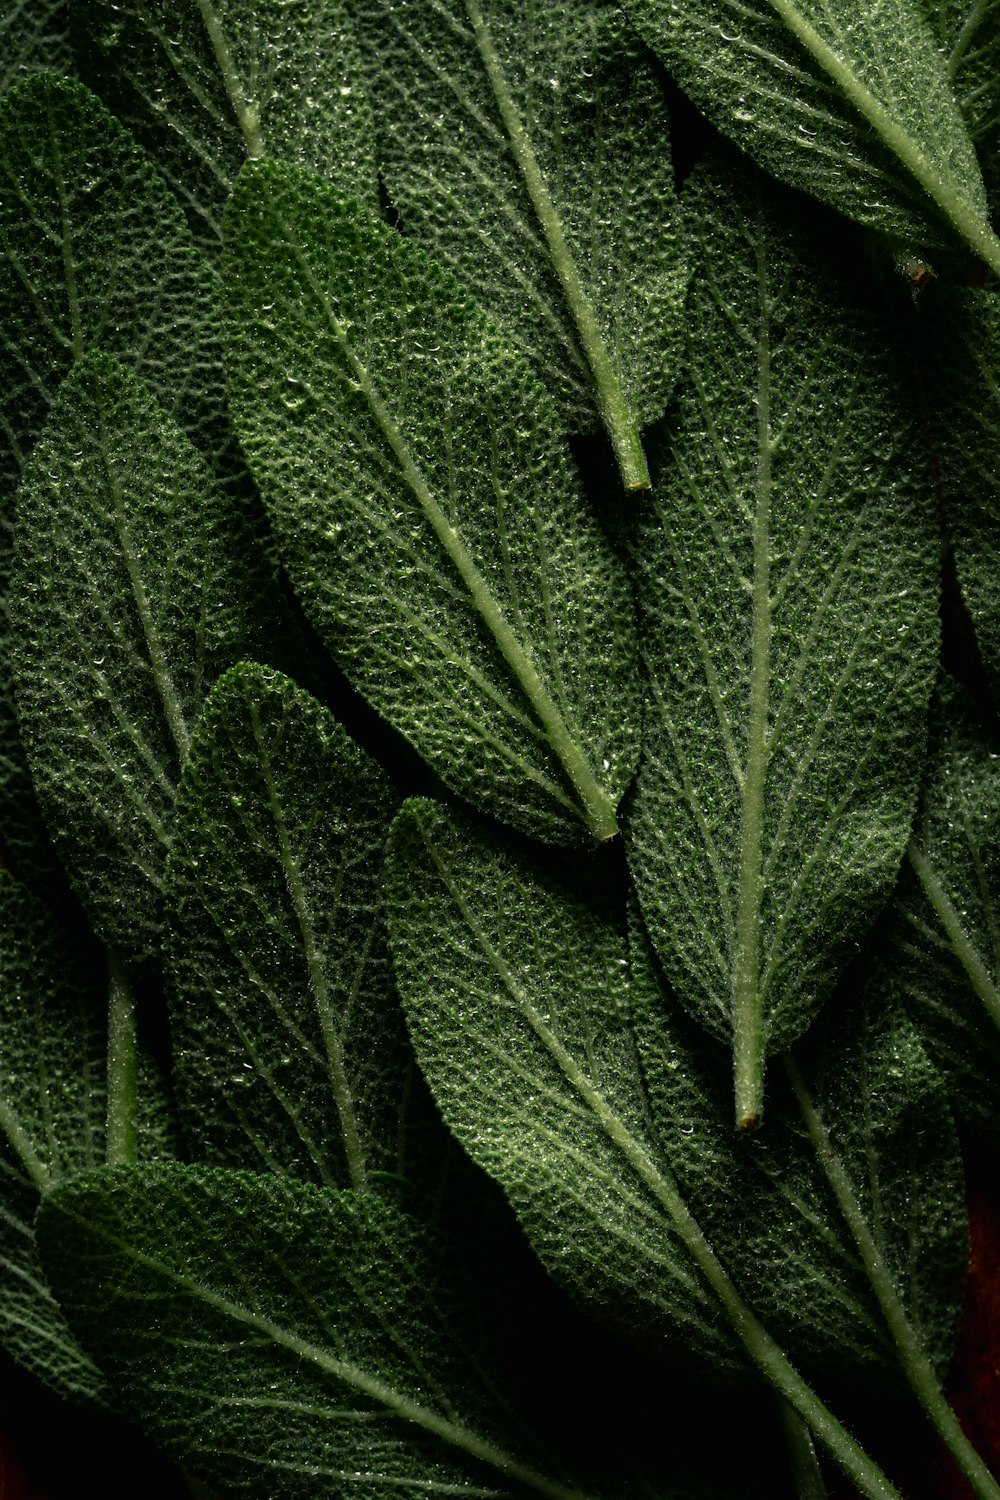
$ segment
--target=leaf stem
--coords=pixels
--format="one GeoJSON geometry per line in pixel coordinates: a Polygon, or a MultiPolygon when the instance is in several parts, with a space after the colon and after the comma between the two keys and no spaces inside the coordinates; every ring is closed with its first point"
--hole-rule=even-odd
{"type": "Polygon", "coordinates": [[[560,217],[550,194],[529,137],[510,93],[502,66],[478,0],[465,0],[465,7],[510,145],[547,243],[552,264],[561,285],[589,365],[602,418],[605,422],[626,488],[637,491],[650,488],[650,477],[636,419],[631,409],[565,237],[560,217]]]}
{"type": "Polygon", "coordinates": [[[733,1034],[736,1119],[740,1129],[758,1128],[763,1112],[764,1044],[760,967],[761,906],[763,891],[762,860],[765,785],[768,765],[768,724],[771,622],[770,579],[770,520],[773,446],[770,428],[770,303],[762,245],[758,236],[757,249],[760,319],[757,341],[757,442],[758,460],[755,510],[752,529],[754,568],[752,587],[752,623],[747,762],[742,782],[741,847],[737,927],[733,982],[733,1034]]]}
{"type": "Polygon", "coordinates": [[[960,918],[932,864],[915,840],[911,839],[907,848],[907,858],[916,875],[927,898],[941,923],[950,944],[965,971],[973,990],[983,1002],[992,1022],[1000,1029],[1000,989],[991,977],[980,955],[963,928],[960,918]]]}
{"type": "Polygon", "coordinates": [[[778,1397],[777,1402],[779,1417],[782,1427],[798,1500],[828,1500],[828,1494],[811,1433],[797,1412],[783,1397],[778,1397]]]}
{"type": "Polygon", "coordinates": [[[982,258],[996,275],[1000,275],[1000,240],[991,230],[983,212],[978,210],[938,172],[920,147],[860,80],[852,68],[823,39],[801,12],[794,0],[770,0],[771,6],[791,32],[841,90],[848,101],[859,111],[883,142],[910,172],[951,225],[982,258]]]}
{"type": "Polygon", "coordinates": [[[847,1173],[830,1140],[827,1128],[790,1053],[782,1059],[814,1148],[860,1254],[861,1260],[896,1347],[903,1373],[931,1421],[979,1500],[1000,1500],[1000,1486],[972,1446],[943,1395],[930,1362],[910,1324],[907,1314],[855,1195],[847,1173]]]}
{"type": "Polygon", "coordinates": [[[260,126],[259,107],[248,99],[239,76],[225,33],[221,18],[210,0],[196,0],[229,98],[246,145],[248,156],[252,159],[262,159],[266,153],[260,126]]]}
{"type": "Polygon", "coordinates": [[[109,982],[106,1153],[108,1165],[135,1165],[137,1161],[137,1042],[135,1000],[128,976],[117,954],[109,948],[108,953],[109,982]]]}

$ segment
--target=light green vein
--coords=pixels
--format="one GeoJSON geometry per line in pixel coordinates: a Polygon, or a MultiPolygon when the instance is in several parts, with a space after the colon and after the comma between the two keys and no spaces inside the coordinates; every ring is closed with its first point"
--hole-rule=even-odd
{"type": "Polygon", "coordinates": [[[926,854],[914,838],[907,847],[907,857],[920,883],[946,934],[951,947],[962,966],[974,991],[983,1002],[992,1021],[1000,1029],[1000,988],[990,974],[981,956],[964,929],[960,918],[942,882],[926,854]]]}
{"type": "Polygon", "coordinates": [[[238,73],[225,33],[221,18],[211,0],[196,0],[231,103],[246,144],[248,154],[251,159],[260,159],[266,154],[260,123],[259,105],[249,100],[238,73]]]}

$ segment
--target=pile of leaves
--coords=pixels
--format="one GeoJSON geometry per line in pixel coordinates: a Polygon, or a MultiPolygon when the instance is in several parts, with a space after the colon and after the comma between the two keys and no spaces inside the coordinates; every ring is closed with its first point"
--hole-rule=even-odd
{"type": "Polygon", "coordinates": [[[132,1419],[177,1463],[193,1493],[272,1500],[412,1494],[578,1500],[941,1495],[945,1467],[899,1473],[857,1400],[928,1423],[978,1500],[1000,1500],[1000,1486],[944,1398],[969,1261],[964,1163],[995,1142],[1000,1050],[1000,239],[1000,7],[995,0],[627,0],[47,0],[0,15],[0,482],[3,494],[0,785],[0,1344],[70,1402],[132,1419]]]}

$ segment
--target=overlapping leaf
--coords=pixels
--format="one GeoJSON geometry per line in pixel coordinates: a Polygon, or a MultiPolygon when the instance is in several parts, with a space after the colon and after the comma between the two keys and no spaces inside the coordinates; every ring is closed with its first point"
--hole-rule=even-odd
{"type": "Polygon", "coordinates": [[[496,1399],[470,1377],[468,1354],[455,1332],[455,1293],[443,1279],[439,1245],[416,1224],[371,1196],[325,1191],[287,1180],[206,1168],[171,1168],[87,1173],[47,1197],[39,1217],[39,1236],[46,1268],[83,1342],[95,1351],[148,1427],[186,1466],[235,1495],[286,1500],[354,1493],[389,1498],[402,1487],[443,1495],[497,1496],[532,1488],[554,1500],[574,1500],[580,1492],[532,1470],[498,1443],[496,1399]]]}
{"type": "Polygon", "coordinates": [[[704,264],[692,292],[688,382],[657,457],[657,485],[632,541],[639,581],[642,646],[649,674],[643,761],[627,821],[629,855],[647,923],[680,1001],[714,1034],[735,1043],[739,1119],[750,1122],[759,1114],[761,1055],[785,1045],[806,1027],[891,888],[910,826],[936,651],[937,556],[932,485],[900,383],[884,357],[876,311],[860,302],[853,284],[824,286],[818,239],[800,238],[788,227],[788,206],[762,183],[736,190],[711,173],[695,197],[704,264]]]}
{"type": "Polygon", "coordinates": [[[74,42],[84,77],[152,155],[186,211],[194,233],[209,248],[219,249],[223,209],[237,172],[247,157],[275,156],[322,173],[346,191],[373,202],[377,200],[373,123],[360,84],[360,60],[353,34],[336,0],[125,0],[76,0],[72,12],[74,42]]]}
{"type": "Polygon", "coordinates": [[[149,964],[158,952],[163,878],[176,785],[197,714],[216,674],[245,654],[253,633],[247,617],[248,541],[240,521],[196,450],[135,377],[104,355],[81,360],[62,387],[19,489],[12,615],[19,713],[37,785],[56,842],[97,931],[131,963],[149,964]]]}
{"type": "Polygon", "coordinates": [[[393,985],[380,892],[384,843],[399,800],[384,775],[323,708],[286,678],[262,668],[240,666],[216,684],[195,733],[179,792],[167,897],[176,1088],[189,1142],[201,1160],[288,1173],[321,1183],[373,1188],[387,1176],[412,1180],[434,1170],[432,1142],[418,1139],[425,1161],[408,1135],[421,1127],[412,1059],[393,985]]]}
{"type": "Polygon", "coordinates": [[[311,619],[355,685],[420,751],[454,790],[527,831],[564,843],[615,832],[615,806],[631,774],[637,749],[630,607],[626,583],[591,517],[558,431],[556,412],[526,363],[459,287],[415,247],[307,173],[268,163],[247,167],[232,199],[226,272],[232,405],[241,439],[273,520],[288,571],[311,619]]]}
{"type": "Polygon", "coordinates": [[[910,242],[939,242],[950,229],[1000,272],[1000,244],[989,228],[983,184],[970,138],[953,96],[945,64],[917,0],[838,0],[834,6],[811,0],[766,0],[748,6],[735,0],[630,0],[628,11],[651,46],[703,111],[761,164],[787,182],[812,193],[860,221],[910,242]]]}
{"type": "Polygon", "coordinates": [[[506,321],[508,335],[531,360],[571,430],[591,430],[603,418],[612,437],[627,485],[649,483],[636,428],[660,415],[677,375],[687,265],[678,233],[666,107],[651,61],[615,6],[600,0],[564,0],[538,7],[520,0],[458,0],[449,4],[360,0],[353,8],[378,109],[382,171],[410,232],[506,321]]]}
{"type": "Polygon", "coordinates": [[[26,74],[42,70],[58,73],[71,73],[72,59],[68,36],[68,0],[32,0],[32,3],[8,5],[0,18],[0,95],[21,81],[26,74]]]}
{"type": "Polygon", "coordinates": [[[976,147],[994,224],[1000,211],[1000,7],[995,0],[923,0],[923,6],[970,136],[976,147]]]}
{"type": "Polygon", "coordinates": [[[964,694],[952,684],[943,683],[936,708],[930,760],[917,817],[893,904],[882,925],[881,984],[899,994],[922,1031],[932,1056],[951,1081],[954,1106],[961,1116],[992,1125],[995,1119],[997,1082],[1000,1077],[1000,756],[964,694]]]}
{"type": "MultiPolygon", "coordinates": [[[[9,530],[14,488],[60,383],[77,358],[93,348],[108,350],[135,370],[211,461],[228,475],[234,462],[223,400],[216,285],[170,193],[126,133],[95,98],[81,86],[40,75],[17,86],[0,104],[0,365],[0,509],[9,530]]],[[[21,872],[50,884],[53,872],[16,726],[6,649],[0,653],[0,827],[21,872]]],[[[6,594],[10,555],[6,541],[0,549],[0,593],[6,594]]]]}
{"type": "Polygon", "coordinates": [[[1000,524],[1000,474],[995,459],[1000,437],[1000,304],[994,296],[931,287],[924,298],[921,321],[928,414],[932,431],[948,538],[953,547],[959,586],[973,623],[984,666],[998,702],[1000,698],[1000,578],[996,564],[996,541],[1000,524]]]}

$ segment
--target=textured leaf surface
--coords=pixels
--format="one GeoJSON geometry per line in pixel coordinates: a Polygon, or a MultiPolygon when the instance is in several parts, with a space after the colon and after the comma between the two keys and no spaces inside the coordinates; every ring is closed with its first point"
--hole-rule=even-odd
{"type": "Polygon", "coordinates": [[[658,417],[676,380],[687,269],[678,231],[666,107],[649,59],[616,8],[599,0],[565,0],[539,7],[520,0],[458,0],[439,6],[424,0],[361,0],[354,8],[378,112],[383,174],[408,230],[507,322],[508,334],[532,361],[571,430],[590,430],[603,417],[611,432],[658,417]]]}
{"type": "MultiPolygon", "coordinates": [[[[232,467],[231,440],[224,410],[215,276],[197,250],[173,197],[122,128],[92,95],[78,85],[41,76],[20,84],[0,104],[0,394],[0,593],[6,594],[9,566],[9,529],[14,487],[61,381],[77,358],[93,348],[108,350],[136,370],[199,447],[228,474],[232,467]]],[[[41,880],[51,880],[51,856],[46,848],[13,708],[7,648],[0,652],[0,828],[21,872],[41,880]]]]}
{"type": "Polygon", "coordinates": [[[836,1153],[891,1284],[918,1341],[943,1377],[950,1357],[960,1308],[967,1251],[961,1162],[945,1092],[905,1014],[872,992],[823,1025],[803,1059],[798,1081],[827,1133],[826,1150],[810,1137],[789,1083],[778,1071],[766,1129],[754,1136],[735,1135],[730,1122],[724,1062],[681,1014],[659,979],[645,935],[633,920],[630,941],[632,1012],[653,1124],[673,1166],[681,1191],[745,1297],[773,1334],[806,1367],[843,1376],[848,1369],[884,1386],[886,1374],[900,1382],[899,1359],[886,1319],[825,1171],[828,1149],[836,1153]]]}
{"type": "Polygon", "coordinates": [[[377,202],[373,123],[360,86],[360,56],[346,17],[335,0],[153,0],[77,0],[73,7],[73,35],[83,74],[156,161],[186,211],[194,232],[207,248],[220,248],[222,212],[236,175],[247,157],[275,156],[322,173],[348,193],[377,202]]]}
{"type": "MultiPolygon", "coordinates": [[[[150,1429],[184,1464],[233,1495],[289,1500],[352,1494],[390,1497],[405,1487],[429,1494],[496,1496],[535,1476],[497,1447],[490,1430],[489,1400],[470,1378],[467,1354],[453,1334],[454,1302],[441,1280],[439,1246],[411,1221],[368,1195],[323,1191],[290,1181],[203,1168],[150,1168],[89,1173],[48,1196],[39,1217],[39,1236],[46,1267],[84,1342],[97,1352],[150,1429]]],[[[570,1500],[578,1492],[539,1477],[534,1487],[557,1500],[570,1500]]]]}
{"type": "Polygon", "coordinates": [[[175,790],[196,716],[215,675],[247,652],[246,536],[219,486],[190,442],[154,402],[142,384],[114,361],[97,355],[84,359],[62,387],[19,489],[12,614],[19,713],[39,791],[55,840],[98,932],[130,962],[148,964],[158,952],[163,881],[175,790]]]}
{"type": "Polygon", "coordinates": [[[233,197],[227,267],[231,398],[244,449],[271,513],[289,575],[315,626],[356,686],[421,752],[455,791],[526,831],[565,843],[614,832],[614,808],[633,770],[637,746],[631,616],[626,584],[590,515],[557,430],[555,411],[524,361],[457,286],[412,245],[311,176],[275,164],[249,165],[233,197]]]}
{"type": "Polygon", "coordinates": [[[49,910],[6,873],[0,873],[0,1343],[21,1363],[60,1392],[78,1400],[101,1399],[103,1382],[96,1367],[77,1343],[47,1285],[37,1251],[33,1225],[41,1188],[64,1174],[94,1167],[103,1161],[105,1118],[104,1033],[103,998],[86,963],[61,939],[49,910]]]}
{"type": "Polygon", "coordinates": [[[933,722],[931,754],[917,817],[892,908],[881,928],[886,942],[883,982],[899,992],[921,1030],[933,1059],[951,1081],[954,1106],[961,1116],[993,1125],[1000,1077],[1000,757],[964,694],[946,681],[941,688],[933,722]]]}
{"type": "Polygon", "coordinates": [[[984,188],[972,145],[953,96],[944,61],[915,0],[839,0],[835,6],[812,0],[768,0],[748,6],[735,0],[701,0],[677,4],[667,0],[630,0],[628,10],[645,38],[696,103],[724,131],[775,175],[820,197],[856,219],[907,240],[939,241],[947,224],[1000,270],[1000,245],[988,228],[984,188]]]}
{"type": "Polygon", "coordinates": [[[72,72],[72,59],[68,36],[67,0],[31,0],[31,3],[17,3],[9,5],[0,17],[0,95],[17,84],[27,74],[42,70],[65,74],[72,72]]]}
{"type": "Polygon", "coordinates": [[[992,296],[934,288],[922,320],[924,339],[924,367],[947,533],[953,547],[959,586],[973,623],[982,659],[996,699],[1000,703],[1000,571],[997,567],[997,538],[1000,533],[1000,477],[996,457],[1000,434],[1000,302],[992,296]]]}
{"type": "Polygon", "coordinates": [[[176,1087],[189,1141],[203,1161],[283,1172],[327,1184],[374,1188],[383,1174],[409,1178],[425,1169],[413,1156],[413,1063],[392,979],[381,893],[382,850],[400,799],[376,764],[353,744],[331,715],[288,679],[262,668],[241,665],[218,682],[199,721],[178,796],[167,896],[176,1087]]]}
{"type": "Polygon", "coordinates": [[[986,187],[992,220],[996,224],[1000,208],[1000,4],[995,0],[923,0],[924,8],[969,134],[975,146],[986,187]]]}
{"type": "Polygon", "coordinates": [[[786,1045],[807,1026],[890,889],[908,834],[936,649],[937,551],[931,483],[872,309],[852,303],[851,285],[825,289],[816,274],[817,245],[792,235],[759,179],[757,189],[734,192],[709,176],[697,202],[704,265],[692,292],[689,380],[657,460],[657,484],[633,545],[639,581],[642,646],[650,678],[642,765],[627,819],[629,858],[651,934],[682,1004],[719,1038],[736,1037],[738,1094],[759,1053],[786,1045]]]}

